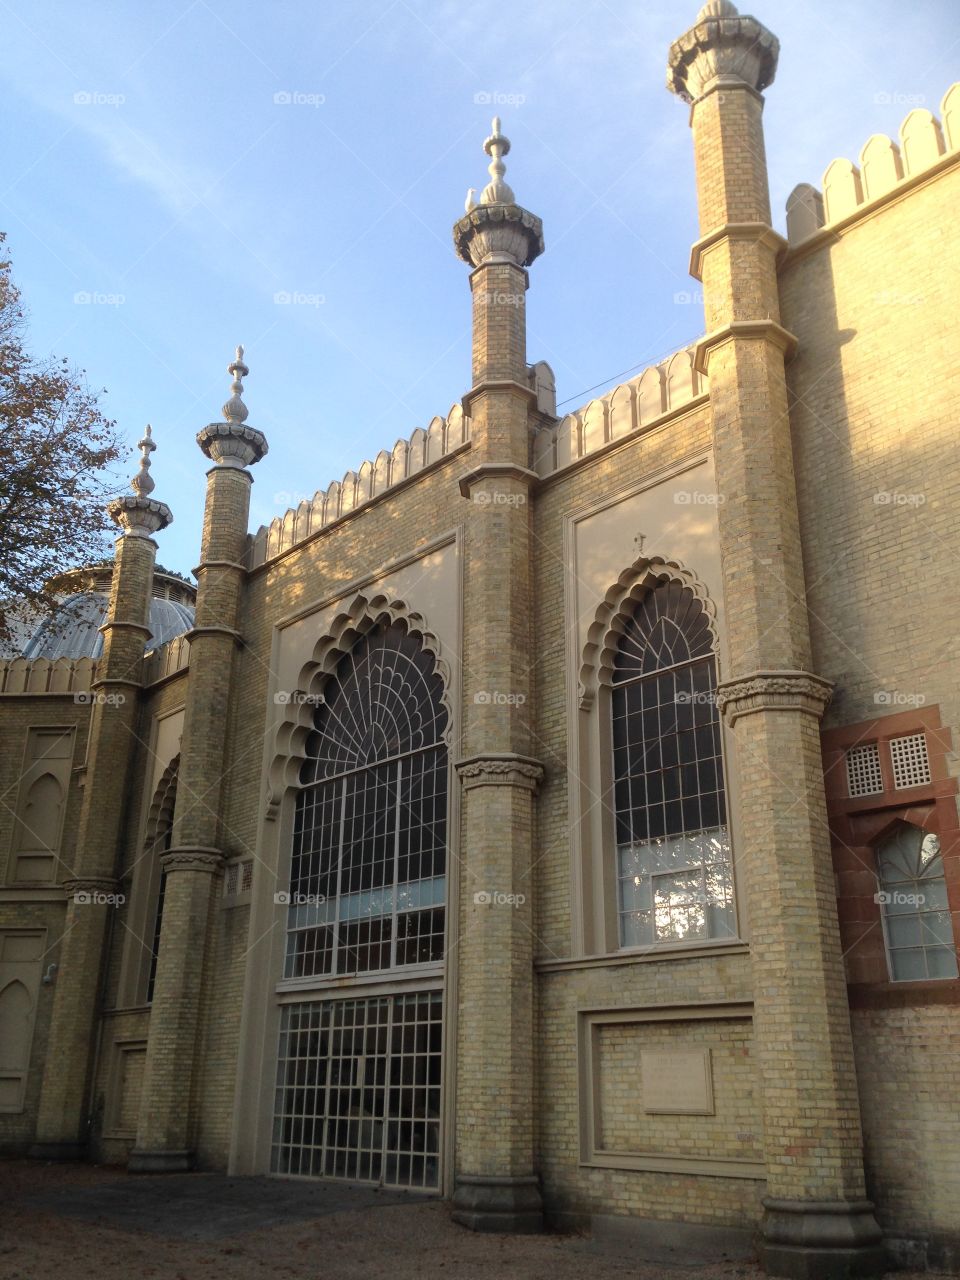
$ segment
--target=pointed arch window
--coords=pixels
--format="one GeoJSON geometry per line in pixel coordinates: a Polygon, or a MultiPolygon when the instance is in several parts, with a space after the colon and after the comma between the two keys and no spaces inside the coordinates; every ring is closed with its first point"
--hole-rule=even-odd
{"type": "Polygon", "coordinates": [[[612,723],[620,946],[631,947],[735,936],[733,892],[719,716],[716,701],[716,662],[713,633],[703,606],[690,589],[675,581],[660,582],[642,597],[623,626],[612,673],[611,718],[612,723]]]}
{"type": "Polygon", "coordinates": [[[443,685],[432,655],[402,624],[395,623],[370,630],[340,662],[326,686],[307,745],[296,809],[289,898],[285,978],[359,973],[441,961],[444,952],[446,876],[447,751],[444,736],[449,716],[442,700],[443,685]]]}
{"type": "Polygon", "coordinates": [[[958,974],[957,956],[944,872],[940,836],[901,820],[877,847],[877,866],[880,891],[877,896],[881,909],[889,970],[892,981],[956,978],[958,974]]]}

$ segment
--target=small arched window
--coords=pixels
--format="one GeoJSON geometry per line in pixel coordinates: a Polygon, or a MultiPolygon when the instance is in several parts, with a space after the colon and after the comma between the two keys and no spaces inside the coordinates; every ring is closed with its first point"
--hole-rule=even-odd
{"type": "Polygon", "coordinates": [[[288,919],[285,977],[331,976],[435,962],[443,958],[445,933],[447,753],[444,737],[448,716],[442,701],[443,686],[433,658],[418,637],[399,624],[381,625],[364,636],[342,659],[324,689],[301,772],[295,819],[288,919]]]}
{"type": "Polygon", "coordinates": [[[958,964],[939,837],[907,822],[899,822],[877,848],[879,891],[877,896],[881,909],[890,977],[895,981],[953,978],[958,977],[958,964]]]}
{"type": "Polygon", "coordinates": [[[644,595],[623,627],[612,674],[612,720],[620,946],[631,947],[729,937],[736,934],[719,716],[716,701],[716,662],[712,629],[702,605],[693,592],[676,581],[661,582],[644,595]]]}

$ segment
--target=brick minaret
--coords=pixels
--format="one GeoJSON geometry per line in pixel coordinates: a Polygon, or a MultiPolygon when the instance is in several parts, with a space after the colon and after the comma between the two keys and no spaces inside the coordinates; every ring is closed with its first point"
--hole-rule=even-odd
{"type": "Polygon", "coordinates": [[[779,48],[776,38],[752,17],[741,17],[730,0],[711,0],[669,53],[668,87],[691,105],[701,236],[693,251],[693,274],[703,282],[707,336],[698,344],[697,364],[709,375],[717,483],[724,502],[718,507],[729,659],[720,692],[726,722],[732,727],[741,786],[737,856],[746,878],[755,997],[755,1033],[765,1135],[767,1178],[762,1255],[770,1275],[809,1278],[870,1274],[883,1265],[879,1230],[865,1196],[859,1109],[822,780],[819,723],[831,687],[812,672],[784,365],[796,342],[780,323],[776,259],[784,241],[771,230],[760,91],[773,81],[779,48]]]}
{"type": "Polygon", "coordinates": [[[233,376],[232,395],[223,408],[225,421],[211,424],[197,434],[198,445],[215,464],[209,471],[198,582],[195,626],[191,632],[188,685],[172,844],[161,860],[167,879],[137,1140],[128,1166],[135,1171],[158,1172],[185,1169],[192,1163],[191,1100],[195,1087],[201,1002],[207,956],[210,947],[212,892],[224,858],[219,820],[226,744],[225,739],[237,642],[240,592],[245,571],[241,562],[247,533],[251,476],[247,469],[268,451],[264,434],[245,425],[248,411],[242,400],[242,378],[249,374],[239,347],[229,370],[233,376]]]}
{"type": "Polygon", "coordinates": [[[149,455],[155,448],[149,425],[140,443],[141,467],[131,482],[134,494],[116,498],[107,508],[122,534],[117,538],[107,620],[102,628],[103,646],[91,692],[92,703],[83,797],[73,866],[63,884],[68,895],[35,1143],[30,1153],[42,1158],[73,1158],[82,1155],[88,1134],[86,1109],[108,917],[116,903],[119,848],[123,831],[130,765],[134,751],[145,642],[150,637],[149,614],[156,549],[152,535],[172,522],[170,508],[149,496],[155,485],[149,474],[149,455]]]}
{"type": "Polygon", "coordinates": [[[542,1228],[542,1206],[535,1170],[531,864],[534,833],[535,794],[543,769],[531,755],[531,512],[530,425],[535,396],[527,379],[525,322],[526,269],[543,250],[541,220],[517,205],[503,174],[509,144],[496,121],[485,145],[492,179],[453,230],[457,253],[472,266],[473,332],[473,387],[462,403],[472,422],[471,470],[459,482],[468,503],[465,515],[465,610],[462,751],[457,766],[463,793],[461,858],[455,1219],[470,1228],[499,1231],[528,1231],[542,1228]]]}

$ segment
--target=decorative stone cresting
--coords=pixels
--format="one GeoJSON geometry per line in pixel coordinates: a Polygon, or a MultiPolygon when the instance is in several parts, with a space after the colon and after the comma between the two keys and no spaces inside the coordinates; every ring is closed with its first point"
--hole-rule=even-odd
{"type": "Polygon", "coordinates": [[[539,477],[545,477],[641,427],[647,427],[708,391],[708,379],[694,369],[694,346],[682,350],[566,416],[557,423],[539,430],[534,440],[533,467],[539,477]]]}
{"type": "Polygon", "coordinates": [[[593,705],[599,686],[610,683],[620,640],[632,614],[632,607],[647,591],[664,582],[675,581],[688,588],[701,604],[716,645],[717,639],[716,610],[705,585],[681,563],[655,555],[650,557],[641,556],[630,565],[607,591],[588,630],[579,672],[578,697],[580,709],[587,710],[593,705]]]}
{"type": "Polygon", "coordinates": [[[859,166],[846,158],[835,159],[826,169],[822,182],[822,192],[806,183],[797,186],[787,199],[787,238],[790,245],[801,243],[821,228],[839,222],[863,206],[894,190],[898,185],[928,170],[946,155],[960,150],[960,85],[953,83],[942,99],[939,120],[926,108],[915,108],[904,118],[899,131],[899,145],[885,135],[876,134],[867,140],[859,155],[859,166]]]}
{"type": "Polygon", "coordinates": [[[160,863],[165,873],[183,871],[215,873],[223,866],[224,854],[216,849],[193,847],[174,847],[160,856],[160,863]]]}
{"type": "Polygon", "coordinates": [[[89,691],[96,678],[97,662],[92,658],[69,659],[36,659],[16,658],[0,660],[0,694],[72,693],[89,691]]]}
{"type": "Polygon", "coordinates": [[[832,696],[833,683],[810,672],[782,670],[778,671],[758,671],[719,684],[717,694],[717,707],[732,726],[742,716],[762,711],[779,710],[801,711],[821,718],[832,696]]]}
{"type": "MultiPolygon", "coordinates": [[[[423,646],[431,655],[442,684],[441,702],[447,712],[447,726],[443,739],[449,744],[453,723],[453,708],[450,700],[451,672],[441,653],[440,641],[427,627],[421,615],[409,609],[405,603],[381,593],[368,596],[359,592],[332,620],[328,633],[318,641],[312,657],[300,670],[296,688],[310,696],[322,695],[323,687],[343,656],[350,652],[359,639],[382,621],[388,624],[402,623],[410,634],[417,636],[423,646]]],[[[298,786],[301,766],[306,757],[306,742],[314,727],[315,705],[308,700],[292,700],[284,705],[284,718],[276,728],[274,752],[267,774],[267,820],[275,820],[284,794],[289,788],[298,786]]]]}
{"type": "Polygon", "coordinates": [[[145,654],[143,680],[145,685],[154,683],[188,667],[190,643],[186,635],[181,635],[145,654]]]}
{"type": "Polygon", "coordinates": [[[328,526],[462,445],[469,440],[469,421],[458,402],[452,406],[446,418],[435,417],[427,429],[417,428],[408,440],[399,439],[391,452],[381,451],[374,461],[364,461],[358,472],[348,471],[342,481],[333,481],[326,490],[318,490],[311,500],[305,499],[266,526],[262,526],[247,541],[247,568],[255,568],[301,542],[322,528],[328,526]]]}

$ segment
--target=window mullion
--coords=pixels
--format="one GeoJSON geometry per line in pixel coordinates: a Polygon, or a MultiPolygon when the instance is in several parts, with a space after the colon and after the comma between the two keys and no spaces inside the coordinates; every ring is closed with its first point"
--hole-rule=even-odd
{"type": "Polygon", "coordinates": [[[393,883],[391,925],[391,936],[390,965],[391,969],[397,967],[396,955],[397,951],[399,868],[400,827],[401,811],[402,777],[403,763],[398,761],[396,767],[396,784],[393,883]]]}
{"type": "Polygon", "coordinates": [[[332,958],[331,974],[339,974],[339,968],[340,903],[341,899],[344,847],[344,837],[346,821],[346,806],[347,780],[345,776],[341,782],[340,811],[337,869],[336,898],[336,915],[333,923],[332,958]]]}

